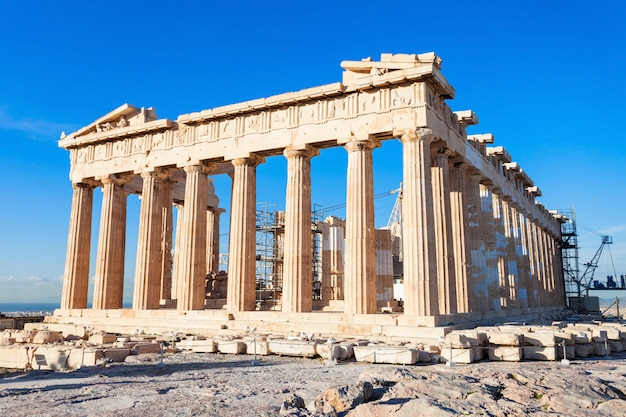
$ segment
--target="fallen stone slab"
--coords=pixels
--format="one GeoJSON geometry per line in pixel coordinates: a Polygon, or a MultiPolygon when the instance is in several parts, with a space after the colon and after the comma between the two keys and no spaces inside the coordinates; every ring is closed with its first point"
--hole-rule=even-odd
{"type": "Polygon", "coordinates": [[[523,358],[527,360],[549,361],[553,361],[557,360],[557,348],[554,346],[525,346],[523,349],[523,358]]]}
{"type": "Polygon", "coordinates": [[[98,334],[94,334],[90,335],[88,341],[92,344],[97,345],[112,344],[116,342],[118,338],[115,334],[101,333],[96,333],[98,334]]]}
{"type": "Polygon", "coordinates": [[[252,340],[245,340],[246,348],[246,353],[251,354],[255,354],[264,356],[273,354],[272,353],[269,347],[269,342],[266,340],[257,340],[256,341],[252,340]]]}
{"type": "Polygon", "coordinates": [[[607,342],[607,345],[603,342],[598,342],[594,343],[590,343],[593,348],[593,355],[596,356],[609,356],[611,353],[610,347],[607,342]]]}
{"type": "Polygon", "coordinates": [[[447,362],[451,361],[454,363],[468,364],[474,362],[474,351],[471,347],[466,349],[456,349],[442,348],[440,355],[447,362]]]}
{"type": "Polygon", "coordinates": [[[575,352],[575,356],[578,358],[584,358],[589,356],[593,354],[594,350],[594,349],[593,345],[589,344],[577,344],[574,346],[575,352]]]}
{"type": "Polygon", "coordinates": [[[67,359],[67,364],[68,368],[75,369],[79,369],[84,366],[94,366],[98,364],[100,360],[104,359],[104,354],[102,349],[96,348],[87,347],[83,348],[74,348],[70,350],[67,359]]]}
{"type": "Polygon", "coordinates": [[[524,344],[531,346],[555,346],[556,342],[555,336],[554,332],[539,331],[541,332],[534,332],[524,333],[524,344]]]}
{"type": "Polygon", "coordinates": [[[131,348],[127,347],[111,347],[103,350],[104,356],[106,359],[112,362],[124,362],[127,356],[130,354],[131,348]]]}
{"type": "Polygon", "coordinates": [[[37,332],[37,330],[17,330],[16,332],[12,332],[11,334],[13,338],[15,338],[16,343],[32,343],[33,339],[37,332]]]}
{"type": "Polygon", "coordinates": [[[56,331],[44,330],[40,330],[34,335],[32,339],[32,343],[37,344],[49,344],[61,342],[63,341],[63,337],[60,332],[56,331]]]}
{"type": "Polygon", "coordinates": [[[523,345],[523,335],[519,333],[507,332],[493,332],[488,334],[489,343],[493,345],[504,346],[510,346],[517,347],[523,345]]]}
{"type": "Polygon", "coordinates": [[[309,357],[314,357],[318,354],[316,349],[317,343],[314,341],[292,340],[285,339],[269,340],[269,348],[272,353],[279,355],[309,357]]]}
{"type": "Polygon", "coordinates": [[[496,347],[489,347],[489,359],[495,361],[504,361],[517,362],[522,360],[523,356],[522,347],[501,346],[496,347]]]}
{"type": "Polygon", "coordinates": [[[445,336],[443,345],[447,347],[451,347],[454,349],[463,349],[471,347],[471,343],[469,339],[465,334],[457,332],[451,332],[445,336]]]}
{"type": "Polygon", "coordinates": [[[217,344],[217,348],[219,352],[226,354],[241,354],[246,353],[246,344],[243,340],[239,339],[228,340],[223,339],[219,340],[216,340],[217,344]]]}
{"type": "Polygon", "coordinates": [[[184,350],[188,350],[192,351],[196,353],[215,353],[218,351],[217,347],[217,343],[212,339],[199,339],[201,340],[193,339],[187,339],[176,343],[176,347],[184,350]]]}
{"type": "Polygon", "coordinates": [[[34,349],[33,355],[33,359],[30,366],[34,369],[43,370],[50,370],[57,371],[67,369],[67,360],[70,348],[64,348],[56,346],[42,346],[34,349]]]}
{"type": "Polygon", "coordinates": [[[622,342],[614,340],[609,340],[608,342],[611,352],[622,352],[624,349],[624,345],[622,342]]]}
{"type": "Polygon", "coordinates": [[[160,343],[136,343],[131,349],[131,354],[135,355],[139,354],[156,353],[161,353],[162,348],[160,343]]]}
{"type": "Polygon", "coordinates": [[[30,366],[31,356],[29,353],[30,348],[28,346],[15,345],[11,346],[0,346],[0,368],[15,369],[26,369],[30,366]]]}
{"type": "Polygon", "coordinates": [[[326,359],[341,360],[346,360],[352,358],[353,354],[353,345],[348,343],[349,344],[340,343],[332,344],[332,356],[331,353],[331,345],[326,343],[322,344],[317,344],[316,347],[317,354],[321,357],[326,359]]]}
{"type": "Polygon", "coordinates": [[[419,358],[418,351],[415,349],[398,346],[354,346],[353,349],[356,361],[360,362],[375,363],[398,364],[408,365],[417,363],[419,358]]]}

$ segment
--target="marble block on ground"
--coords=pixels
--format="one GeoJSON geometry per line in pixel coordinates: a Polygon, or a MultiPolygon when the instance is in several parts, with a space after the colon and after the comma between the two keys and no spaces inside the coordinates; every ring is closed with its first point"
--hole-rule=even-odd
{"type": "Polygon", "coordinates": [[[161,353],[161,344],[159,343],[138,343],[133,346],[130,353],[136,355],[136,354],[157,353],[161,353]]]}
{"type": "Polygon", "coordinates": [[[115,334],[101,333],[96,333],[98,334],[94,334],[90,335],[88,340],[90,344],[100,345],[107,344],[111,344],[117,341],[117,337],[115,334]]]}
{"type": "Polygon", "coordinates": [[[554,332],[541,331],[539,332],[530,332],[524,334],[524,344],[531,346],[555,346],[556,342],[554,332]]]}
{"type": "Polygon", "coordinates": [[[130,353],[131,348],[127,347],[113,347],[109,348],[103,349],[104,357],[112,362],[124,362],[126,358],[130,353]]]}
{"type": "Polygon", "coordinates": [[[331,344],[318,344],[316,347],[317,354],[321,357],[326,359],[345,360],[350,359],[353,355],[353,344],[343,344],[340,343],[332,345],[332,357],[331,354],[331,344]]]}
{"type": "Polygon", "coordinates": [[[272,353],[269,347],[269,342],[266,340],[258,340],[257,338],[256,342],[253,340],[245,340],[246,348],[246,353],[252,355],[256,353],[258,355],[263,355],[263,356],[272,354],[272,353]]]}
{"type": "Polygon", "coordinates": [[[523,358],[527,360],[553,361],[557,360],[557,351],[555,346],[527,346],[523,348],[523,358]]]}
{"type": "Polygon", "coordinates": [[[196,353],[216,353],[218,349],[217,348],[217,343],[212,339],[204,339],[200,340],[192,339],[187,339],[176,343],[176,347],[184,350],[188,350],[192,351],[196,353]]]}
{"type": "Polygon", "coordinates": [[[270,351],[278,355],[312,357],[317,355],[316,347],[317,343],[313,341],[278,339],[280,340],[270,340],[269,345],[270,351]]]}
{"type": "Polygon", "coordinates": [[[355,359],[359,362],[377,363],[398,364],[402,364],[406,365],[411,364],[415,364],[419,358],[418,351],[415,349],[398,346],[354,346],[353,348],[355,359]]]}
{"type": "Polygon", "coordinates": [[[98,362],[100,360],[104,358],[104,354],[102,350],[97,348],[75,348],[70,350],[67,360],[67,366],[72,369],[78,369],[84,366],[95,366],[98,362]]]}
{"type": "Polygon", "coordinates": [[[489,347],[489,359],[495,361],[507,361],[516,362],[520,361],[523,357],[522,347],[500,346],[496,347],[489,347]]]}
{"type": "Polygon", "coordinates": [[[442,348],[440,355],[447,362],[451,361],[454,363],[459,363],[466,364],[470,363],[474,361],[474,351],[471,347],[466,349],[456,349],[442,348]]]}
{"type": "Polygon", "coordinates": [[[504,346],[513,346],[515,347],[523,345],[523,335],[518,333],[508,332],[492,332],[488,334],[489,343],[493,345],[504,346]]]}
{"type": "Polygon", "coordinates": [[[226,354],[241,354],[246,353],[246,344],[243,340],[239,339],[235,339],[233,340],[216,340],[217,344],[217,348],[219,352],[226,354]]]}

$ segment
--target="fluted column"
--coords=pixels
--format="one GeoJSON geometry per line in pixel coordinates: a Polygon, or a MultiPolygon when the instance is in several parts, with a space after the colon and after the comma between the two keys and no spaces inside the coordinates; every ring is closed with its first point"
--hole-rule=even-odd
{"type": "Polygon", "coordinates": [[[93,195],[93,186],[85,183],[74,183],[70,220],[63,287],[61,309],[83,309],[87,307],[89,272],[93,195]]]}
{"type": "Polygon", "coordinates": [[[214,208],[212,207],[207,210],[207,273],[215,273],[219,272],[219,242],[220,230],[219,223],[221,214],[225,210],[218,208],[214,208]]]}
{"type": "Polygon", "coordinates": [[[520,307],[529,307],[528,298],[530,281],[528,278],[528,262],[527,251],[524,245],[524,218],[521,212],[521,208],[513,202],[510,202],[511,214],[512,237],[514,242],[514,254],[517,276],[516,282],[518,305],[520,307]]]}
{"type": "Polygon", "coordinates": [[[178,294],[178,289],[180,285],[177,280],[181,275],[177,271],[180,267],[181,263],[180,260],[180,256],[182,244],[182,228],[184,213],[184,205],[182,201],[178,201],[173,204],[176,206],[177,211],[176,228],[176,232],[174,240],[173,266],[172,273],[172,282],[171,293],[175,301],[178,294]]]}
{"type": "Polygon", "coordinates": [[[176,269],[177,293],[177,310],[203,310],[205,303],[206,253],[206,227],[207,218],[206,213],[208,197],[208,182],[207,175],[213,167],[199,164],[184,167],[186,175],[185,195],[183,215],[180,232],[180,244],[178,260],[179,264],[176,269]]]}
{"type": "Polygon", "coordinates": [[[481,218],[480,222],[481,226],[482,239],[484,244],[485,270],[485,281],[487,289],[487,293],[489,310],[501,310],[500,289],[498,270],[498,260],[496,248],[496,238],[494,218],[493,198],[492,193],[493,185],[491,181],[484,178],[480,186],[481,194],[481,218]]]}
{"type": "Polygon", "coordinates": [[[126,180],[114,175],[101,179],[103,186],[102,208],[96,264],[95,283],[93,302],[93,309],[117,309],[122,308],[123,298],[124,265],[126,222],[127,192],[122,188],[126,180]]]}
{"type": "Polygon", "coordinates": [[[344,300],[343,280],[344,274],[344,250],[345,246],[344,242],[345,228],[345,221],[336,217],[330,216],[324,221],[329,224],[329,228],[330,276],[332,291],[331,299],[338,300],[344,300]]]}
{"type": "Polygon", "coordinates": [[[508,196],[502,196],[501,200],[502,208],[502,213],[506,251],[506,265],[507,271],[506,284],[508,291],[506,296],[509,307],[520,307],[519,296],[519,286],[520,282],[518,265],[517,264],[516,245],[514,231],[514,210],[511,206],[511,198],[508,196]]]}
{"type": "Polygon", "coordinates": [[[166,303],[171,302],[172,296],[172,279],[173,267],[172,250],[173,228],[173,205],[172,196],[174,183],[168,179],[165,178],[160,181],[159,208],[161,212],[161,219],[162,223],[161,232],[161,272],[160,299],[166,303]]]}
{"type": "Polygon", "coordinates": [[[310,312],[312,308],[312,262],[311,201],[311,186],[310,167],[311,159],[317,152],[313,148],[307,147],[303,149],[285,149],[284,155],[287,159],[287,175],[286,198],[284,248],[282,308],[282,312],[310,312]]]}
{"type": "Polygon", "coordinates": [[[140,173],[143,180],[137,248],[135,280],[135,285],[133,297],[133,310],[159,309],[162,260],[161,250],[162,236],[162,211],[160,205],[160,182],[156,171],[140,173]]]}
{"type": "Polygon", "coordinates": [[[498,294],[500,302],[500,306],[506,308],[510,307],[508,276],[509,278],[507,245],[505,229],[505,218],[503,196],[502,189],[495,187],[492,190],[492,202],[494,226],[494,238],[495,245],[494,249],[496,258],[496,270],[499,290],[498,294]]]}
{"type": "Polygon", "coordinates": [[[485,251],[485,244],[481,230],[481,207],[480,182],[482,175],[473,167],[467,176],[466,193],[467,201],[468,249],[470,293],[474,301],[471,311],[484,311],[489,309],[487,282],[486,273],[487,269],[485,251]]]}
{"type": "Polygon", "coordinates": [[[344,285],[345,312],[355,314],[368,314],[376,312],[375,228],[374,219],[372,149],[378,145],[378,141],[362,140],[353,140],[344,145],[348,153],[346,217],[346,251],[344,285]]]}
{"type": "Polygon", "coordinates": [[[228,311],[244,311],[255,310],[256,306],[255,248],[256,226],[256,166],[264,160],[256,157],[234,159],[232,163],[234,167],[234,173],[232,189],[230,229],[227,304],[228,311]]]}
{"type": "Polygon", "coordinates": [[[450,195],[451,225],[456,283],[457,311],[462,313],[472,311],[473,300],[469,269],[468,268],[469,238],[468,233],[467,192],[466,188],[467,178],[466,172],[469,165],[465,162],[455,160],[450,171],[450,195]]]}
{"type": "Polygon", "coordinates": [[[403,244],[404,291],[404,312],[408,315],[430,316],[439,314],[438,307],[437,266],[435,239],[434,217],[432,209],[433,201],[430,161],[430,144],[433,139],[432,130],[425,128],[419,128],[404,134],[401,138],[403,145],[403,183],[404,184],[402,214],[403,244]]]}
{"type": "Polygon", "coordinates": [[[451,151],[438,142],[431,149],[432,162],[431,167],[433,198],[433,206],[437,263],[437,270],[439,314],[455,314],[457,310],[457,290],[453,255],[450,200],[449,165],[448,161],[451,151]]]}
{"type": "Polygon", "coordinates": [[[535,221],[532,217],[527,223],[528,234],[529,256],[531,267],[531,286],[533,293],[532,306],[537,307],[542,306],[542,285],[540,275],[540,261],[535,221]]]}

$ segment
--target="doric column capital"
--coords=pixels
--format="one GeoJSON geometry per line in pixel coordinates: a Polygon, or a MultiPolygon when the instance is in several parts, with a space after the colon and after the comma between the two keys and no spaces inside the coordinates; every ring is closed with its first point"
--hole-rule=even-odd
{"type": "Polygon", "coordinates": [[[375,148],[380,146],[380,140],[373,138],[365,139],[361,139],[353,138],[344,145],[344,146],[348,153],[352,152],[366,150],[371,150],[375,148]]]}
{"type": "Polygon", "coordinates": [[[93,189],[98,185],[93,181],[88,180],[86,181],[72,183],[73,190],[74,189],[85,189],[90,190],[88,189],[93,189]]]}
{"type": "Polygon", "coordinates": [[[432,157],[448,157],[452,156],[453,151],[447,148],[445,143],[441,141],[437,141],[439,142],[435,142],[431,143],[431,149],[430,147],[432,157]]]}
{"type": "Polygon", "coordinates": [[[470,166],[469,163],[468,163],[464,161],[456,159],[458,158],[453,158],[450,162],[453,167],[457,169],[464,170],[468,170],[470,166]]]}
{"type": "Polygon", "coordinates": [[[237,158],[233,159],[231,162],[235,167],[238,166],[244,166],[242,165],[252,166],[256,167],[258,165],[265,162],[265,158],[261,156],[253,154],[252,153],[249,157],[245,157],[237,158]]]}
{"type": "Polygon", "coordinates": [[[113,174],[109,175],[103,176],[96,178],[103,184],[108,184],[123,185],[130,181],[130,177],[125,175],[117,174],[113,174]]]}
{"type": "Polygon", "coordinates": [[[319,155],[319,149],[308,145],[304,146],[306,147],[300,148],[295,148],[291,146],[285,148],[283,154],[287,159],[296,158],[311,158],[315,156],[319,155]]]}
{"type": "Polygon", "coordinates": [[[184,166],[183,169],[187,174],[198,172],[202,174],[207,175],[212,171],[215,169],[216,165],[215,163],[204,163],[200,164],[196,164],[184,166]]]}
{"type": "Polygon", "coordinates": [[[403,134],[400,139],[403,143],[416,141],[421,140],[432,142],[435,138],[433,134],[432,129],[424,127],[420,127],[415,129],[412,129],[403,134]]]}
{"type": "Polygon", "coordinates": [[[494,194],[498,195],[500,198],[503,194],[503,190],[499,187],[496,187],[491,184],[492,187],[491,192],[494,194]]]}

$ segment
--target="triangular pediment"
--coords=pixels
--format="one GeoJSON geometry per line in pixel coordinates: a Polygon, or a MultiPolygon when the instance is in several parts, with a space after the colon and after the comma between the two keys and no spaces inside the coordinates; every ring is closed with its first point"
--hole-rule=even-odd
{"type": "Polygon", "coordinates": [[[72,136],[77,137],[86,135],[90,133],[95,133],[106,132],[115,129],[123,128],[134,125],[143,124],[150,121],[156,120],[157,117],[152,108],[138,108],[128,104],[123,105],[106,114],[87,126],[84,127],[75,132],[72,136]]]}

